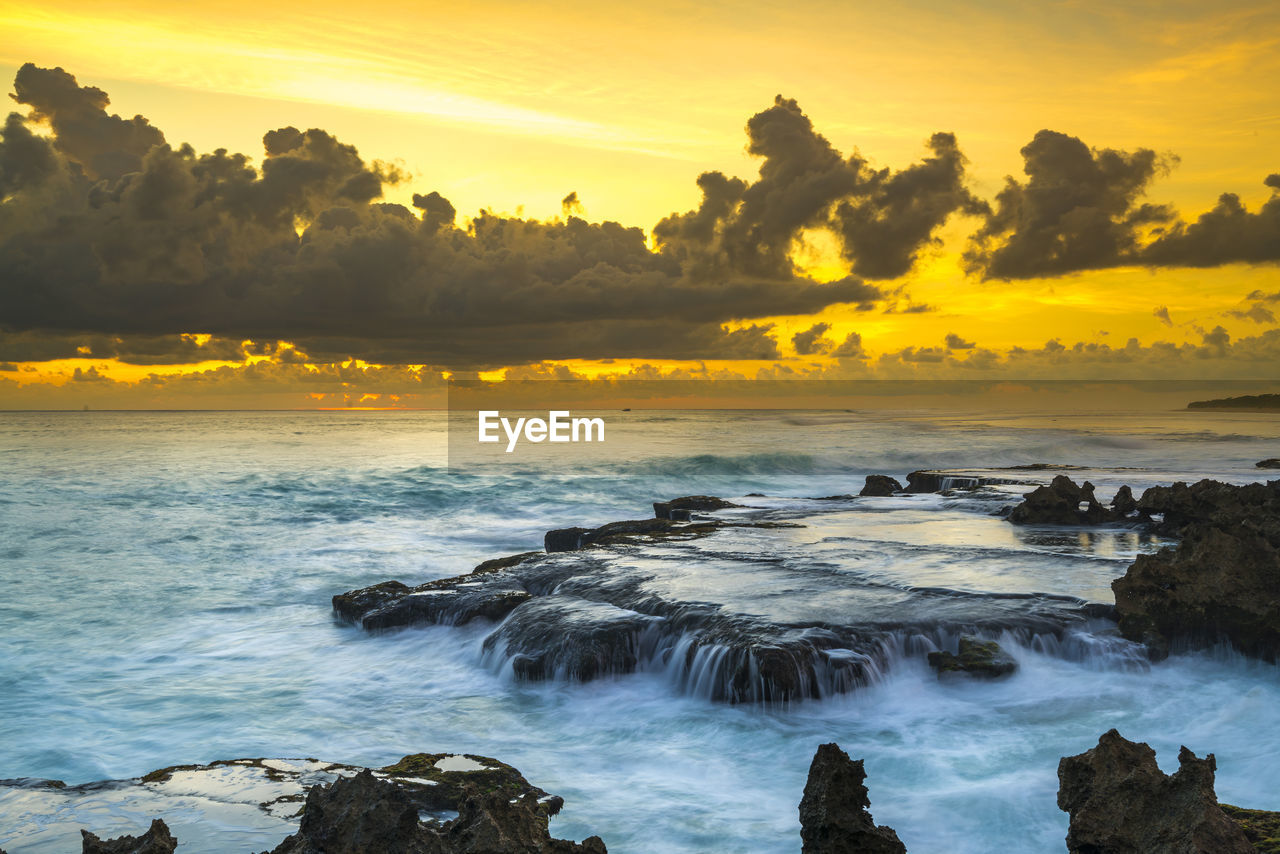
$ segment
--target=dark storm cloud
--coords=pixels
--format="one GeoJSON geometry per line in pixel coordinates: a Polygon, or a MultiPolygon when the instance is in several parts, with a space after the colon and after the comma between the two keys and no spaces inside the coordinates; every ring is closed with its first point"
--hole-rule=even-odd
{"type": "Polygon", "coordinates": [[[959,211],[970,215],[989,214],[989,206],[972,195],[964,186],[966,158],[961,154],[954,133],[936,133],[927,143],[933,154],[920,163],[895,173],[887,169],[871,172],[861,167],[862,178],[854,198],[839,203],[834,214],[835,228],[842,238],[845,253],[856,273],[871,278],[895,278],[909,273],[921,249],[931,244],[941,244],[932,235],[952,213],[959,211]]]}
{"type": "Polygon", "coordinates": [[[855,277],[822,284],[796,274],[784,255],[796,228],[823,218],[827,202],[814,207],[803,200],[847,166],[789,101],[751,120],[751,150],[766,159],[757,185],[704,175],[705,209],[672,226],[695,244],[733,219],[735,263],[703,266],[690,256],[650,251],[642,229],[584,221],[576,194],[567,197],[562,221],[540,222],[482,212],[464,228],[455,227],[456,208],[439,193],[413,194],[415,211],[378,201],[385,186],[403,177],[385,164],[371,163],[323,130],[286,127],[266,133],[261,165],[222,149],[202,156],[188,146],[174,148],[144,119],[108,115],[106,93],[79,85],[68,73],[25,65],[19,74],[16,98],[33,112],[9,118],[0,152],[0,273],[0,322],[15,358],[51,358],[87,352],[134,360],[220,358],[192,352],[178,332],[208,333],[214,342],[290,340],[310,356],[475,367],[546,358],[777,358],[777,343],[765,327],[734,322],[775,315],[808,314],[842,302],[868,307],[884,294],[855,277]],[[48,139],[30,132],[35,122],[48,122],[48,139]]]}
{"type": "Polygon", "coordinates": [[[1238,262],[1257,263],[1280,261],[1280,174],[1272,174],[1263,183],[1272,190],[1272,197],[1256,212],[1249,212],[1235,193],[1223,193],[1212,210],[1203,214],[1193,223],[1177,223],[1162,234],[1141,253],[1142,262],[1155,266],[1209,267],[1238,262]]]}
{"type": "Polygon", "coordinates": [[[48,122],[54,133],[54,144],[58,150],[80,166],[90,178],[114,179],[139,169],[142,157],[153,147],[165,142],[164,134],[140,115],[127,119],[105,112],[110,102],[106,92],[91,86],[79,86],[74,77],[60,68],[45,69],[28,62],[20,68],[15,78],[13,100],[31,106],[33,120],[48,122]]]}
{"type": "Polygon", "coordinates": [[[834,345],[829,339],[825,338],[825,334],[831,327],[830,323],[820,322],[807,329],[797,333],[792,338],[792,345],[798,355],[811,355],[823,353],[830,349],[834,345]]]}
{"type": "Polygon", "coordinates": [[[966,254],[967,268],[988,278],[1010,279],[1060,275],[1074,271],[1109,267],[1134,262],[1142,227],[1170,221],[1174,214],[1168,207],[1138,202],[1157,173],[1167,170],[1173,161],[1148,149],[1127,152],[1110,149],[1091,149],[1078,138],[1043,129],[1022,150],[1027,178],[1025,183],[1010,177],[996,199],[996,204],[966,254]]]}
{"type": "Polygon", "coordinates": [[[103,334],[71,334],[37,330],[9,333],[0,330],[0,360],[19,362],[74,358],[116,359],[126,363],[142,365],[189,364],[205,361],[241,361],[250,353],[241,342],[183,334],[118,336],[103,334]]]}
{"type": "Polygon", "coordinates": [[[936,133],[927,144],[933,155],[905,170],[872,169],[858,153],[845,158],[814,127],[795,100],[777,97],[774,105],[748,120],[748,153],[763,158],[758,180],[751,184],[710,171],[697,179],[704,198],[698,210],[667,217],[653,231],[663,250],[703,273],[730,271],[773,278],[788,277],[795,273],[790,257],[794,243],[806,228],[829,228],[841,239],[843,251],[856,275],[878,279],[898,277],[910,271],[920,250],[932,242],[934,232],[953,212],[985,213],[988,207],[963,187],[965,160],[952,133],[936,133]]]}
{"type": "Polygon", "coordinates": [[[971,350],[976,347],[976,343],[972,341],[967,341],[960,336],[953,333],[948,333],[945,337],[944,342],[947,350],[971,350]]]}
{"type": "Polygon", "coordinates": [[[1022,150],[1027,181],[1008,178],[982,228],[974,234],[965,257],[967,270],[990,279],[1013,279],[1059,276],[1073,272],[1127,265],[1151,267],[1208,267],[1234,263],[1270,263],[1280,261],[1280,174],[1269,175],[1263,182],[1273,193],[1257,212],[1250,212],[1235,193],[1223,193],[1215,207],[1190,223],[1180,220],[1170,206],[1141,201],[1152,181],[1176,165],[1178,158],[1141,147],[1134,152],[1090,148],[1077,138],[1043,129],[1022,150]]]}

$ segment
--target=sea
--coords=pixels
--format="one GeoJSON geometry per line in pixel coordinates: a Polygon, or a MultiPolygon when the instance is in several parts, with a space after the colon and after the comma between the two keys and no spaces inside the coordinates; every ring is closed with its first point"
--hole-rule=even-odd
{"type": "MultiPolygon", "coordinates": [[[[1239,484],[1268,478],[1255,461],[1280,455],[1280,417],[1254,412],[975,412],[971,411],[640,411],[607,413],[612,445],[471,461],[449,455],[446,418],[439,412],[0,412],[0,778],[51,778],[71,784],[137,777],[159,767],[242,757],[306,757],[377,767],[414,752],[472,753],[499,758],[566,803],[551,832],[574,840],[598,833],[612,852],[795,852],[800,843],[797,807],[815,748],[831,741],[865,763],[873,816],[894,828],[912,853],[1063,852],[1068,817],[1056,807],[1058,760],[1092,747],[1109,728],[1155,747],[1162,768],[1173,771],[1179,746],[1217,756],[1217,792],[1222,802],[1280,810],[1280,669],[1219,649],[1178,654],[1155,665],[1121,654],[1075,655],[1009,640],[1019,671],[1001,681],[939,680],[919,656],[905,656],[872,683],[852,692],[776,704],[720,702],[660,666],[586,682],[517,682],[509,662],[480,648],[492,624],[413,627],[374,635],[334,618],[331,596],[394,578],[411,585],[468,572],[482,560],[541,548],[547,529],[652,516],[651,502],[697,493],[768,505],[858,492],[869,473],[903,477],[912,470],[1071,465],[1070,477],[1092,481],[1105,502],[1122,483],[1134,488],[1209,477],[1239,484]]],[[[843,502],[830,521],[787,533],[792,556],[810,548],[826,567],[846,559],[907,587],[1060,594],[1110,604],[1110,584],[1138,554],[1169,544],[1136,528],[1019,530],[993,513],[1031,487],[1021,483],[982,495],[917,495],[843,502]]],[[[250,852],[274,848],[282,835],[233,829],[182,813],[168,818],[185,851],[250,852]]],[[[0,847],[12,854],[63,850],[39,832],[53,821],[0,798],[0,847]]],[[[117,809],[77,815],[101,835],[145,828],[146,820],[117,809]]],[[[681,568],[684,595],[697,596],[699,565],[681,568]]],[[[1055,471],[1020,469],[1015,479],[1045,483],[1055,471]]],[[[752,569],[742,569],[739,598],[756,596],[752,569]]]]}

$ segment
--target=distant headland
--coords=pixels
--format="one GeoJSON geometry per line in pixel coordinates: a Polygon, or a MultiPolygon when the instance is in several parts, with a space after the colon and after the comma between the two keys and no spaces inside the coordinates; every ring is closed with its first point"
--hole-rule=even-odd
{"type": "Polygon", "coordinates": [[[1239,409],[1280,411],[1280,394],[1260,394],[1191,402],[1187,405],[1187,409],[1239,409]]]}

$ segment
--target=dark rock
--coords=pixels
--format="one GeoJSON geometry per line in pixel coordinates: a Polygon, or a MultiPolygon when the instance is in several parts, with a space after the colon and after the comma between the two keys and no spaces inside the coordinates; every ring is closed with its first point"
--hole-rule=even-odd
{"type": "Polygon", "coordinates": [[[905,854],[906,850],[893,829],[886,826],[876,826],[869,810],[870,802],[864,782],[866,776],[862,760],[852,760],[835,742],[819,746],[812,761],[802,799],[799,806],[803,854],[905,854]]]}
{"type": "Polygon", "coordinates": [[[672,509],[682,509],[700,512],[709,512],[724,509],[741,507],[742,506],[714,496],[697,495],[677,498],[667,502],[672,509]]]}
{"type": "Polygon", "coordinates": [[[1137,510],[1137,503],[1133,496],[1132,491],[1128,485],[1122,485],[1112,499],[1111,506],[1113,513],[1123,517],[1127,516],[1137,510]]]}
{"type": "Polygon", "coordinates": [[[333,610],[342,618],[352,622],[358,622],[365,614],[399,600],[412,590],[408,586],[393,580],[356,590],[336,595],[332,599],[333,610]]]}
{"type": "Polygon", "coordinates": [[[996,678],[1014,673],[1018,666],[1017,661],[1009,655],[994,641],[985,641],[967,635],[959,638],[958,655],[945,651],[930,652],[927,657],[929,665],[935,669],[939,676],[962,673],[985,678],[996,678]]]}
{"type": "Polygon", "coordinates": [[[1080,755],[1063,758],[1059,765],[1058,807],[1071,815],[1066,847],[1071,854],[1255,854],[1241,827],[1218,806],[1214,790],[1215,759],[1212,753],[1200,760],[1184,746],[1179,755],[1180,769],[1169,777],[1159,770],[1154,752],[1147,744],[1130,742],[1113,729],[1101,736],[1098,746],[1080,755]]]}
{"type": "Polygon", "coordinates": [[[1189,486],[1181,481],[1167,487],[1159,486],[1147,489],[1137,503],[1138,510],[1147,515],[1160,514],[1163,519],[1158,529],[1172,535],[1182,534],[1184,528],[1193,523],[1229,526],[1248,519],[1277,518],[1280,514],[1280,480],[1238,486],[1207,479],[1189,486]]]}
{"type": "MultiPolygon", "coordinates": [[[[434,786],[407,786],[375,776],[369,769],[326,785],[316,786],[309,790],[298,832],[285,839],[271,854],[368,854],[372,852],[395,852],[399,854],[554,854],[574,852],[605,854],[605,847],[598,837],[591,837],[582,844],[550,838],[548,819],[557,812],[563,802],[531,787],[510,766],[500,767],[515,773],[494,781],[489,771],[475,771],[461,775],[475,778],[463,789],[445,792],[434,786]],[[439,810],[443,801],[458,812],[458,817],[446,822],[420,819],[421,812],[439,810]]],[[[385,771],[443,774],[435,765],[440,756],[419,755],[408,757],[385,771]]]]}
{"type": "Polygon", "coordinates": [[[479,575],[511,568],[541,555],[541,552],[526,552],[501,558],[490,559],[482,562],[473,569],[472,575],[479,575]]]}
{"type": "Polygon", "coordinates": [[[584,535],[590,533],[592,529],[577,527],[551,530],[544,535],[544,547],[547,553],[571,551],[581,548],[584,544],[584,535]]]}
{"type": "Polygon", "coordinates": [[[934,493],[957,489],[971,490],[985,486],[1027,483],[1025,481],[960,470],[918,470],[907,475],[907,484],[905,491],[909,493],[934,493]]]}
{"type": "Polygon", "coordinates": [[[894,478],[879,474],[868,475],[864,485],[859,494],[863,496],[889,496],[904,490],[902,484],[894,478]]]}
{"type": "Polygon", "coordinates": [[[1181,483],[1148,489],[1137,504],[1141,511],[1163,514],[1162,528],[1182,534],[1180,544],[1138,557],[1123,577],[1112,582],[1120,631],[1127,639],[1146,643],[1153,658],[1164,657],[1173,643],[1203,645],[1225,640],[1248,655],[1275,661],[1280,652],[1280,561],[1280,482],[1235,486],[1203,480],[1191,487],[1181,483]]]}
{"type": "Polygon", "coordinates": [[[1089,525],[1115,521],[1121,517],[1103,507],[1096,499],[1093,485],[1087,481],[1078,487],[1067,475],[1056,475],[1049,486],[1041,486],[1024,496],[1024,501],[1013,509],[1008,518],[1011,523],[1023,525],[1089,525]]]}
{"type": "Polygon", "coordinates": [[[669,510],[669,518],[673,521],[680,521],[687,522],[691,520],[693,512],[687,509],[673,508],[669,510]]]}
{"type": "Polygon", "coordinates": [[[1257,468],[1272,469],[1280,469],[1280,458],[1269,458],[1257,462],[1255,465],[1257,468]]]}
{"type": "Polygon", "coordinates": [[[146,833],[140,836],[122,836],[114,839],[104,840],[87,830],[82,830],[82,854],[172,854],[179,843],[171,834],[165,823],[160,819],[154,819],[146,833]]]}
{"type": "Polygon", "coordinates": [[[1270,854],[1280,854],[1280,812],[1246,809],[1226,804],[1220,804],[1224,813],[1241,827],[1246,837],[1256,850],[1270,854]]]}
{"type": "Polygon", "coordinates": [[[654,502],[653,505],[655,518],[660,519],[670,519],[671,517],[670,513],[671,507],[669,502],[654,502]]]}
{"type": "Polygon", "coordinates": [[[527,603],[483,641],[486,652],[499,649],[512,658],[513,671],[520,678],[534,682],[556,677],[585,682],[606,675],[632,673],[636,668],[641,650],[640,635],[652,626],[657,619],[613,606],[566,595],[549,595],[527,603]]]}

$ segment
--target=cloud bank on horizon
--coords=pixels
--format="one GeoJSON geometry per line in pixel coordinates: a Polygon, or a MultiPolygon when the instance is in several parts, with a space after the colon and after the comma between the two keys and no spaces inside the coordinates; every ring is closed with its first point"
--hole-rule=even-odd
{"type": "MultiPolygon", "coordinates": [[[[583,220],[576,192],[566,197],[562,220],[542,221],[482,212],[462,225],[451,202],[435,191],[412,195],[413,208],[381,201],[385,188],[409,181],[394,165],[366,160],[324,130],[283,127],[264,134],[261,160],[220,149],[205,155],[171,143],[145,117],[110,114],[108,95],[61,70],[26,64],[18,72],[11,97],[27,111],[9,113],[0,139],[0,364],[88,356],[154,366],[269,355],[281,363],[343,361],[469,369],[566,359],[773,360],[781,355],[768,318],[811,315],[838,304],[864,311],[918,311],[901,285],[955,214],[977,222],[963,257],[964,271],[978,281],[1048,278],[1114,267],[1206,267],[1280,262],[1280,173],[1262,177],[1272,197],[1253,212],[1231,193],[1191,222],[1168,206],[1143,200],[1154,181],[1177,164],[1175,155],[1096,148],[1063,133],[1043,129],[1022,150],[1025,179],[1010,178],[991,202],[978,197],[969,186],[961,143],[951,133],[933,133],[921,160],[901,169],[875,168],[859,153],[843,155],[816,129],[795,100],[782,97],[746,121],[747,151],[761,161],[753,181],[707,171],[696,179],[703,198],[695,210],[671,214],[652,227],[652,244],[641,228],[583,220]],[[815,230],[832,236],[852,275],[818,282],[795,264],[794,248],[815,230]]],[[[820,322],[789,339],[796,355],[866,359],[858,333],[834,341],[820,322]]],[[[880,361],[947,363],[957,350],[990,363],[991,353],[953,332],[940,347],[907,348],[880,361]]],[[[1258,292],[1239,316],[1273,322],[1270,296],[1258,292]]],[[[1203,331],[1203,348],[1230,346],[1215,330],[1203,331]]],[[[1249,346],[1271,359],[1276,341],[1249,346]]]]}

